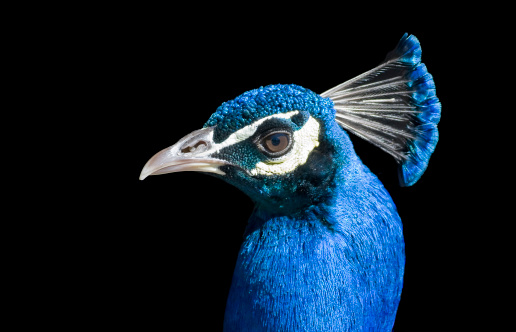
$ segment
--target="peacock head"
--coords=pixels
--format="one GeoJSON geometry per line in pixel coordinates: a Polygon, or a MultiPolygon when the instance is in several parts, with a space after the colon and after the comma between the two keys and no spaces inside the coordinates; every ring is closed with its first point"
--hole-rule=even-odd
{"type": "Polygon", "coordinates": [[[289,211],[312,205],[329,194],[333,177],[344,155],[337,150],[342,149],[342,143],[337,144],[335,136],[345,135],[342,129],[335,123],[335,112],[332,101],[302,87],[295,85],[271,85],[246,92],[233,100],[223,103],[209,119],[203,128],[186,136],[174,145],[156,154],[144,167],[140,179],[152,175],[184,171],[196,171],[208,173],[224,180],[242,190],[254,201],[262,207],[274,211],[289,211]]]}

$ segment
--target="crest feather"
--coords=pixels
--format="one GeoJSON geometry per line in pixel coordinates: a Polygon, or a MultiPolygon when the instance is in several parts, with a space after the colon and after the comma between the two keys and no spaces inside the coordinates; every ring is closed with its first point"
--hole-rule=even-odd
{"type": "Polygon", "coordinates": [[[389,53],[382,64],[321,94],[321,96],[332,100],[336,111],[336,120],[343,128],[380,148],[394,157],[399,164],[399,178],[401,186],[411,186],[419,179],[426,169],[430,157],[434,150],[438,140],[437,125],[440,119],[441,105],[435,93],[435,86],[432,76],[421,61],[421,45],[415,36],[404,34],[395,49],[389,53]]]}

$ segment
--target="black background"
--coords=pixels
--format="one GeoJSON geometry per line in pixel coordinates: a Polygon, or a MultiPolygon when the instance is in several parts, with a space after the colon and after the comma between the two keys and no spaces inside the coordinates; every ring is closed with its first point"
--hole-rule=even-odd
{"type": "Polygon", "coordinates": [[[75,28],[57,43],[67,51],[61,55],[64,83],[74,115],[68,119],[70,136],[79,127],[84,169],[68,178],[77,191],[64,191],[73,210],[54,257],[55,266],[67,272],[57,278],[65,313],[72,318],[72,326],[105,326],[149,330],[186,325],[188,330],[222,331],[225,302],[246,221],[252,210],[252,202],[238,190],[210,176],[190,172],[148,177],[145,181],[138,181],[140,171],[151,155],[172,144],[185,135],[201,127],[221,103],[262,85],[294,83],[320,93],[379,64],[405,32],[416,35],[422,44],[423,60],[435,81],[442,108],[440,139],[425,175],[411,188],[399,188],[395,161],[379,150],[352,136],[358,154],[387,187],[403,220],[407,260],[404,286],[394,331],[515,331],[515,291],[514,236],[507,231],[515,218],[504,209],[514,197],[509,184],[513,175],[497,122],[492,115],[492,87],[484,81],[493,71],[484,45],[492,33],[453,18],[421,17],[408,20],[405,15],[391,15],[382,23],[371,18],[353,19],[354,13],[336,13],[330,7],[298,13],[257,7],[252,9],[225,10],[220,8],[147,8],[134,7],[100,8],[81,16],[79,25],[73,15],[54,27],[61,32],[71,25],[75,28]]]}

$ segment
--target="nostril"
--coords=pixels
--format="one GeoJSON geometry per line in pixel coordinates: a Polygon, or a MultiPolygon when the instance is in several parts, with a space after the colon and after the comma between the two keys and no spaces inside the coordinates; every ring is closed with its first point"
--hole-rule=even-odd
{"type": "Polygon", "coordinates": [[[194,144],[195,145],[190,145],[185,147],[181,149],[181,153],[192,153],[196,152],[199,153],[205,150],[206,150],[207,144],[205,141],[199,141],[194,144]]]}

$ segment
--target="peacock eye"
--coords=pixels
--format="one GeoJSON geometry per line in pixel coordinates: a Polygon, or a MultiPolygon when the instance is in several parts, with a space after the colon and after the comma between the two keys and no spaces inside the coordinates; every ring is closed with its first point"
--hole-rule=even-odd
{"type": "Polygon", "coordinates": [[[264,151],[269,153],[274,156],[280,155],[290,147],[290,134],[286,132],[275,132],[268,135],[261,140],[261,145],[264,151]]]}

